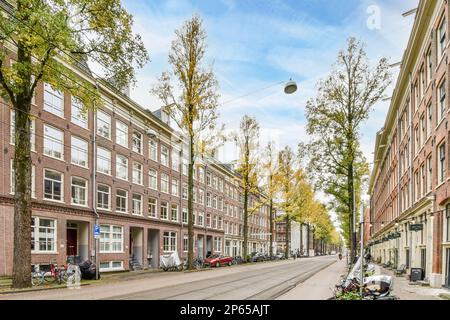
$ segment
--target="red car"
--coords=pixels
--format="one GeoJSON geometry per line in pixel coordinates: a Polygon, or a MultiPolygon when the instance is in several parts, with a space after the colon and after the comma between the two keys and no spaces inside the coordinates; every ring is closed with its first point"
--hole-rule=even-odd
{"type": "Polygon", "coordinates": [[[204,260],[204,264],[205,266],[218,267],[226,265],[231,266],[232,264],[233,258],[231,257],[227,257],[220,255],[211,255],[211,256],[207,258],[204,260]]]}

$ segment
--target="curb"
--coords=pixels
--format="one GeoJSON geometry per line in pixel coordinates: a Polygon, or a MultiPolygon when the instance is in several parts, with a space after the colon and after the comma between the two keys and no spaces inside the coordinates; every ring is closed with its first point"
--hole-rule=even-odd
{"type": "MultiPolygon", "coordinates": [[[[12,294],[25,293],[35,292],[52,290],[61,289],[67,289],[67,286],[57,286],[59,287],[40,288],[33,289],[17,290],[4,291],[0,291],[0,295],[12,294]]],[[[84,284],[80,284],[80,286],[87,286],[92,284],[90,283],[86,283],[84,284]]]]}

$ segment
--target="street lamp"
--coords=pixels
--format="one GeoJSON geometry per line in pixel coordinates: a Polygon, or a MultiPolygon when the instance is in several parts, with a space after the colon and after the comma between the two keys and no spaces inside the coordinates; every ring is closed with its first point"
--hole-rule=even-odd
{"type": "Polygon", "coordinates": [[[287,94],[291,94],[295,93],[298,89],[296,82],[291,79],[286,83],[284,90],[285,93],[287,94]]]}

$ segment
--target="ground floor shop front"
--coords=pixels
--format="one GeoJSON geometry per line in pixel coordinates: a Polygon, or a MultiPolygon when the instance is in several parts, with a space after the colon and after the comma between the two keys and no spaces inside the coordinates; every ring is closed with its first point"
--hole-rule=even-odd
{"type": "MultiPolygon", "coordinates": [[[[100,233],[97,241],[94,235],[94,227],[96,223],[96,218],[94,214],[88,211],[57,208],[50,206],[33,207],[32,214],[31,237],[32,265],[47,266],[51,263],[64,264],[70,259],[95,261],[96,245],[98,246],[100,271],[114,271],[127,270],[131,268],[158,268],[160,256],[177,252],[181,259],[186,259],[188,246],[188,232],[187,225],[165,221],[154,221],[140,217],[126,216],[118,216],[110,214],[100,213],[98,219],[100,233]]],[[[12,205],[0,205],[0,276],[7,276],[12,274],[14,246],[14,209],[12,205]]],[[[224,231],[195,227],[194,234],[195,257],[204,258],[213,253],[222,254],[224,249],[224,231]]]]}
{"type": "Polygon", "coordinates": [[[434,207],[431,201],[418,206],[399,219],[391,223],[386,229],[371,240],[370,247],[371,253],[374,259],[378,262],[389,265],[396,269],[404,269],[409,277],[411,270],[415,270],[415,272],[422,273],[421,280],[427,282],[433,287],[450,287],[450,204],[445,205],[433,210],[434,207]]]}

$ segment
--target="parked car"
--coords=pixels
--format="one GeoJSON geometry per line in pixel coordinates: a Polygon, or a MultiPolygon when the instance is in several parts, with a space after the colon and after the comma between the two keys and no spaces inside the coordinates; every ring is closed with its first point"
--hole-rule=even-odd
{"type": "Polygon", "coordinates": [[[258,262],[265,261],[266,259],[265,255],[263,253],[257,252],[253,252],[251,258],[251,262],[258,262]]]}
{"type": "Polygon", "coordinates": [[[204,266],[206,267],[210,266],[211,267],[218,267],[226,265],[231,266],[233,263],[233,258],[231,257],[220,255],[212,255],[210,256],[204,260],[204,266]]]}

